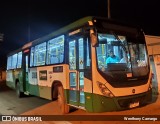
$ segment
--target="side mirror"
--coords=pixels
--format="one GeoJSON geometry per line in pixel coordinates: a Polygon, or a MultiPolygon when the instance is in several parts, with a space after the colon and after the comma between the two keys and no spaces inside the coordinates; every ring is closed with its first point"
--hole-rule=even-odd
{"type": "Polygon", "coordinates": [[[98,45],[98,41],[97,34],[92,28],[90,31],[91,43],[93,47],[99,46],[98,45]]]}

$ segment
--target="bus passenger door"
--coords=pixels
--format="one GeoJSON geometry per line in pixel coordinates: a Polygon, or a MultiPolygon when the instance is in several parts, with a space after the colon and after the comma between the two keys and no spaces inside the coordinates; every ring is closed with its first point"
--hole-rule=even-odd
{"type": "Polygon", "coordinates": [[[29,84],[28,80],[29,82],[28,78],[28,74],[29,68],[28,70],[29,62],[29,50],[25,50],[23,54],[24,54],[23,61],[24,70],[22,71],[24,71],[23,74],[23,82],[25,91],[28,91],[29,89],[29,87],[28,82],[29,84]]]}
{"type": "Polygon", "coordinates": [[[69,42],[69,57],[68,55],[69,61],[69,104],[74,105],[78,107],[85,108],[85,101],[84,84],[84,80],[85,68],[84,64],[85,58],[85,53],[84,51],[86,50],[84,46],[86,46],[84,40],[86,39],[82,37],[77,37],[79,38],[70,39],[69,42]]]}

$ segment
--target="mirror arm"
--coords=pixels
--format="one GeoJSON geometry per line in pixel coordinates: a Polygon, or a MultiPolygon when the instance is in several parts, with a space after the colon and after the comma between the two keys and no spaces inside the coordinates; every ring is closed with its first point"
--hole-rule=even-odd
{"type": "Polygon", "coordinates": [[[91,41],[92,46],[94,47],[98,46],[98,42],[97,33],[94,29],[90,29],[90,33],[91,41]]]}

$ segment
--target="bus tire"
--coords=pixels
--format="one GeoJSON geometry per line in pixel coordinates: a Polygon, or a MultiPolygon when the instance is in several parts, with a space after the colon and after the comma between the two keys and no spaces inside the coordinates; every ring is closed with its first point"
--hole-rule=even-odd
{"type": "Polygon", "coordinates": [[[21,83],[17,82],[16,87],[16,94],[20,99],[23,95],[23,92],[20,91],[20,84],[21,83]]]}
{"type": "Polygon", "coordinates": [[[69,105],[66,104],[66,102],[64,94],[64,90],[62,86],[59,86],[57,87],[58,91],[58,103],[60,110],[61,114],[65,114],[69,113],[69,107],[70,109],[69,105]]]}

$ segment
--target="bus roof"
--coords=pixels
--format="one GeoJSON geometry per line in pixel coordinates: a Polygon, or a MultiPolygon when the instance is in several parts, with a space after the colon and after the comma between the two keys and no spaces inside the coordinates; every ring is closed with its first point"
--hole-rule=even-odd
{"type": "Polygon", "coordinates": [[[61,35],[66,32],[78,27],[82,26],[89,21],[92,21],[93,17],[94,16],[89,16],[82,18],[72,23],[57,30],[51,33],[40,38],[39,38],[27,43],[20,48],[16,50],[9,53],[8,56],[20,51],[22,51],[24,49],[28,48],[32,45],[35,45],[43,41],[49,40],[51,38],[58,35],[61,35]],[[29,44],[31,45],[28,45],[29,44]]]}
{"type": "Polygon", "coordinates": [[[82,18],[72,23],[57,30],[51,33],[40,38],[39,38],[27,43],[20,48],[16,50],[9,53],[8,56],[20,51],[22,51],[24,49],[28,48],[32,45],[35,45],[44,41],[49,40],[49,39],[58,35],[61,35],[66,32],[78,27],[82,26],[89,21],[93,21],[91,20],[95,17],[91,16],[87,16],[87,17],[82,18]],[[28,45],[29,44],[31,45],[28,45]]]}
{"type": "MultiPolygon", "coordinates": [[[[109,22],[111,22],[123,24],[125,23],[123,23],[118,21],[118,23],[117,21],[112,19],[108,19],[103,17],[87,16],[85,17],[80,19],[72,23],[57,30],[53,32],[52,32],[49,34],[34,40],[27,43],[20,48],[16,50],[11,52],[11,53],[8,54],[8,56],[20,51],[21,51],[30,47],[33,45],[36,45],[44,41],[50,40],[50,39],[59,35],[62,35],[67,32],[73,29],[75,29],[84,25],[88,23],[88,21],[91,21],[95,19],[101,19],[105,20],[104,19],[108,21],[109,22]]],[[[126,22],[125,24],[126,25],[126,22]]]]}
{"type": "Polygon", "coordinates": [[[57,36],[58,35],[62,35],[63,33],[67,33],[66,32],[79,27],[82,26],[89,21],[92,21],[93,17],[92,16],[88,16],[83,18],[82,18],[72,23],[57,30],[49,34],[44,36],[44,37],[39,38],[33,41],[32,40],[33,45],[34,45],[43,41],[48,40],[53,37],[57,36]]]}
{"type": "MultiPolygon", "coordinates": [[[[31,41],[32,43],[32,45],[36,45],[44,41],[50,40],[52,38],[59,35],[62,35],[67,32],[71,30],[75,29],[84,25],[88,23],[88,21],[93,21],[95,19],[104,20],[110,23],[120,24],[120,25],[132,27],[136,28],[140,28],[137,26],[132,24],[132,25],[128,23],[120,21],[115,20],[113,19],[109,19],[105,17],[88,16],[87,16],[85,17],[80,19],[72,23],[57,30],[49,34],[35,40],[31,41]]],[[[22,47],[23,48],[25,45],[22,47]]]]}

